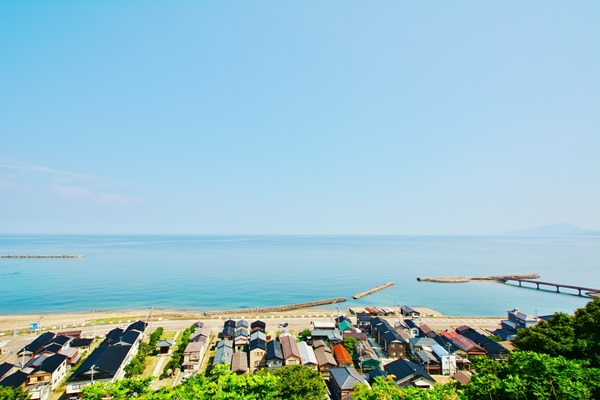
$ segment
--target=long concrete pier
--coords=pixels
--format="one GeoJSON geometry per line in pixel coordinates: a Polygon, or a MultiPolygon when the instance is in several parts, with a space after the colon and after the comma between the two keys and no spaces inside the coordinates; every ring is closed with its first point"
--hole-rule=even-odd
{"type": "Polygon", "coordinates": [[[0,254],[0,258],[9,259],[17,259],[38,258],[83,258],[83,255],[79,254],[0,254]]]}
{"type": "Polygon", "coordinates": [[[520,274],[518,275],[494,276],[468,276],[434,277],[417,277],[418,281],[426,282],[449,283],[456,283],[473,282],[484,281],[501,282],[505,282],[510,279],[514,280],[525,279],[536,279],[541,276],[538,274],[520,274]]]}
{"type": "Polygon", "coordinates": [[[354,299],[359,299],[363,297],[381,290],[394,285],[394,283],[393,282],[389,282],[384,284],[368,290],[354,295],[353,296],[354,299]]]}
{"type": "Polygon", "coordinates": [[[546,286],[555,287],[556,293],[561,293],[560,288],[578,290],[578,295],[583,297],[585,291],[585,295],[589,297],[595,297],[594,294],[600,293],[600,289],[593,288],[574,285],[563,284],[540,281],[535,280],[531,279],[524,279],[516,277],[505,277],[501,280],[505,283],[512,281],[518,282],[518,287],[523,287],[523,283],[535,284],[537,290],[540,290],[540,286],[546,286]]]}
{"type": "Polygon", "coordinates": [[[280,306],[257,308],[234,309],[228,310],[224,310],[206,311],[202,313],[206,316],[215,315],[251,314],[250,313],[274,312],[287,311],[297,309],[313,307],[322,305],[338,303],[347,301],[347,298],[341,297],[333,298],[314,301],[280,306]]]}

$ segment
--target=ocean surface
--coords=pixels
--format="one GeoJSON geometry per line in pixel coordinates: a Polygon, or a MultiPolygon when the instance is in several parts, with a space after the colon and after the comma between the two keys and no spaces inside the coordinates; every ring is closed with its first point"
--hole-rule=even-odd
{"type": "Polygon", "coordinates": [[[516,306],[525,313],[543,315],[557,311],[570,312],[585,305],[589,299],[575,296],[496,283],[472,283],[450,284],[417,282],[417,276],[498,275],[537,273],[546,281],[600,288],[600,237],[555,238],[435,236],[239,236],[47,235],[0,235],[0,254],[84,254],[82,259],[0,259],[0,314],[38,313],[130,309],[178,309],[201,310],[274,306],[334,297],[348,297],[349,301],[338,307],[381,305],[394,307],[399,304],[429,307],[447,315],[505,315],[506,311],[516,306]],[[359,300],[351,300],[352,295],[389,281],[396,282],[394,286],[359,300]]]}

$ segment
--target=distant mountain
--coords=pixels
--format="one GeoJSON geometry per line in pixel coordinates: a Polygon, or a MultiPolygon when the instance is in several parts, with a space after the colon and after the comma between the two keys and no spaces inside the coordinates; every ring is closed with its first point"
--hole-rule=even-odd
{"type": "Polygon", "coordinates": [[[513,236],[536,236],[540,237],[571,236],[594,235],[600,235],[600,231],[591,230],[570,224],[562,223],[558,223],[527,229],[510,231],[502,233],[502,235],[513,236]]]}

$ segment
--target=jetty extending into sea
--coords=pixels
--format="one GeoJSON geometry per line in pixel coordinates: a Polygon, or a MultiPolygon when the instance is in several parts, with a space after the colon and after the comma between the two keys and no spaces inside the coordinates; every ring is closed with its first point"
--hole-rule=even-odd
{"type": "Polygon", "coordinates": [[[368,290],[354,295],[353,296],[354,299],[359,299],[363,297],[381,290],[394,285],[394,283],[393,282],[389,282],[384,284],[368,290]]]}
{"type": "Polygon", "coordinates": [[[556,293],[572,294],[560,290],[562,289],[571,289],[577,291],[577,296],[600,297],[600,289],[582,286],[557,283],[540,281],[535,279],[541,278],[539,274],[520,274],[518,275],[490,276],[466,276],[444,277],[417,277],[417,281],[426,282],[449,283],[480,282],[481,281],[488,281],[508,284],[511,282],[517,282],[519,287],[541,290],[541,286],[554,287],[556,293]],[[535,285],[535,288],[523,285],[525,283],[535,285]]]}
{"type": "Polygon", "coordinates": [[[0,254],[0,258],[9,259],[24,259],[33,258],[37,259],[52,258],[60,258],[64,259],[69,258],[83,258],[83,255],[79,254],[0,254]]]}
{"type": "Polygon", "coordinates": [[[477,282],[482,281],[488,281],[504,283],[508,280],[533,279],[541,278],[539,274],[520,274],[518,275],[494,276],[462,276],[440,277],[417,277],[417,281],[426,282],[451,283],[477,282]]]}
{"type": "Polygon", "coordinates": [[[215,315],[225,315],[242,314],[259,313],[278,312],[306,308],[314,307],[322,305],[339,303],[347,301],[347,298],[341,297],[332,298],[308,302],[298,303],[288,305],[268,307],[223,310],[205,311],[202,314],[206,316],[215,315]]]}

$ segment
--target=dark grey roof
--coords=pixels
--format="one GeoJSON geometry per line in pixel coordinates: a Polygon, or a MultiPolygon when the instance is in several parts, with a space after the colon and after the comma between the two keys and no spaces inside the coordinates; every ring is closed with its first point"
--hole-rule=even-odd
{"type": "Polygon", "coordinates": [[[44,346],[46,346],[55,337],[55,333],[51,332],[45,332],[39,336],[34,340],[19,351],[19,354],[25,352],[36,354],[42,350],[44,346]]]}
{"type": "Polygon", "coordinates": [[[70,344],[70,347],[85,347],[90,346],[93,341],[93,339],[79,338],[78,340],[77,338],[72,340],[70,344]]]}
{"type": "Polygon", "coordinates": [[[10,371],[15,367],[14,365],[6,362],[0,364],[0,378],[6,374],[10,371]]]}
{"type": "Polygon", "coordinates": [[[283,360],[283,351],[280,343],[276,340],[272,340],[267,343],[267,359],[275,359],[275,358],[283,360]]]}
{"type": "Polygon", "coordinates": [[[235,328],[236,326],[236,321],[232,320],[233,319],[229,319],[224,322],[224,327],[230,327],[235,328]]]}
{"type": "Polygon", "coordinates": [[[25,383],[27,379],[28,375],[28,374],[19,370],[10,375],[6,377],[1,381],[0,382],[0,386],[11,387],[19,387],[25,383]]]}
{"type": "Polygon", "coordinates": [[[103,345],[94,350],[89,356],[75,372],[70,380],[74,382],[90,380],[92,373],[91,373],[93,365],[93,371],[94,378],[101,379],[109,379],[113,377],[125,359],[125,358],[132,347],[128,345],[116,346],[103,345]]]}
{"type": "Polygon", "coordinates": [[[259,329],[260,330],[265,331],[266,327],[266,323],[260,320],[257,320],[251,323],[251,330],[259,329]]]}
{"type": "Polygon", "coordinates": [[[55,354],[45,359],[36,369],[32,372],[43,371],[50,373],[54,373],[60,366],[68,357],[64,355],[59,354],[55,354]]]}
{"type": "Polygon", "coordinates": [[[148,324],[142,321],[139,320],[129,325],[126,329],[126,331],[128,331],[135,330],[140,332],[144,332],[148,324]]]}
{"type": "Polygon", "coordinates": [[[391,329],[393,330],[388,330],[382,333],[383,340],[388,343],[395,341],[403,343],[407,343],[405,339],[399,334],[395,330],[391,329]]]}
{"type": "Polygon", "coordinates": [[[266,341],[258,338],[251,340],[249,344],[248,350],[251,351],[257,349],[267,350],[267,346],[266,341]]]}
{"type": "Polygon", "coordinates": [[[453,341],[448,338],[444,336],[439,335],[433,338],[433,340],[434,340],[446,350],[450,352],[448,353],[453,353],[461,349],[453,342],[453,341]]]}
{"type": "Polygon", "coordinates": [[[54,344],[58,344],[63,346],[73,339],[72,338],[67,336],[59,335],[58,335],[49,342],[49,343],[54,344]]]}
{"type": "Polygon", "coordinates": [[[404,324],[410,329],[414,328],[418,328],[418,326],[417,324],[414,320],[410,319],[404,319],[404,324]]]}
{"type": "Polygon", "coordinates": [[[467,330],[463,330],[462,336],[466,337],[482,347],[484,347],[488,355],[492,357],[497,356],[501,354],[505,354],[509,352],[509,350],[500,344],[489,337],[482,334],[472,329],[467,330]]]}
{"type": "Polygon", "coordinates": [[[126,344],[131,345],[135,344],[135,343],[142,334],[141,332],[134,330],[130,331],[126,331],[120,338],[118,343],[121,344],[126,344]]]}
{"type": "Polygon", "coordinates": [[[354,367],[347,367],[332,367],[330,370],[331,378],[341,390],[350,390],[358,383],[364,383],[366,380],[364,376],[358,373],[354,367]]]}
{"type": "Polygon", "coordinates": [[[376,368],[372,370],[368,372],[367,371],[366,377],[369,383],[373,383],[376,377],[380,377],[384,378],[388,376],[388,373],[383,370],[379,368],[376,368]]]}
{"type": "Polygon", "coordinates": [[[414,376],[418,376],[434,381],[434,380],[426,371],[422,366],[408,360],[404,359],[399,359],[384,366],[384,370],[389,374],[395,375],[395,381],[403,381],[414,376]]]}
{"type": "Polygon", "coordinates": [[[45,346],[44,349],[45,352],[49,352],[56,353],[61,349],[64,347],[61,345],[56,343],[52,343],[45,346]]]}

